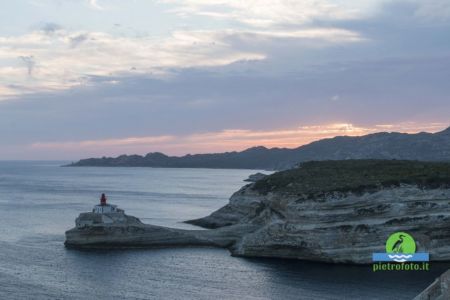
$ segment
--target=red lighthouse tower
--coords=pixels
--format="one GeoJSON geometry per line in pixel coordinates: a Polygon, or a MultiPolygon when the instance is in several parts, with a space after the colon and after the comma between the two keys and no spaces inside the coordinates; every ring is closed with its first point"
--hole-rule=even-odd
{"type": "Polygon", "coordinates": [[[93,211],[93,213],[107,214],[112,213],[124,213],[124,211],[122,210],[117,208],[117,205],[114,205],[107,203],[107,198],[105,194],[103,193],[102,192],[100,199],[100,204],[95,205],[93,211]]]}
{"type": "Polygon", "coordinates": [[[106,206],[106,201],[107,199],[104,193],[102,193],[100,200],[100,205],[104,206],[105,204],[106,206]]]}

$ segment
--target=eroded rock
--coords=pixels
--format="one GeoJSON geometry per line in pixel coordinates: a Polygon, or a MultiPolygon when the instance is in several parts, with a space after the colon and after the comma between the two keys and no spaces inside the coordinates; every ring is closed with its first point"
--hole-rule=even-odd
{"type": "Polygon", "coordinates": [[[252,184],[246,185],[232,196],[228,204],[205,218],[189,221],[189,223],[216,229],[206,230],[183,230],[143,224],[135,218],[127,216],[127,222],[108,224],[92,224],[82,228],[75,228],[66,232],[66,245],[82,247],[105,247],[115,246],[124,247],[143,246],[148,247],[200,245],[226,247],[236,256],[289,258],[326,262],[366,264],[371,263],[372,252],[385,252],[385,241],[393,232],[402,231],[410,233],[416,239],[417,249],[429,253],[431,261],[450,261],[450,163],[429,163],[398,161],[368,161],[320,162],[302,165],[299,169],[278,172],[252,184]]]}

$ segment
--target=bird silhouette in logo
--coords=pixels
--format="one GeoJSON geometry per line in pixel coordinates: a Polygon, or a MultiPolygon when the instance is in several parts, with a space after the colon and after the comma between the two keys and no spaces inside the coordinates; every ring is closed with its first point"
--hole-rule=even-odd
{"type": "Polygon", "coordinates": [[[393,253],[402,253],[403,251],[403,241],[404,235],[401,235],[400,233],[399,238],[394,244],[391,249],[393,253]]]}

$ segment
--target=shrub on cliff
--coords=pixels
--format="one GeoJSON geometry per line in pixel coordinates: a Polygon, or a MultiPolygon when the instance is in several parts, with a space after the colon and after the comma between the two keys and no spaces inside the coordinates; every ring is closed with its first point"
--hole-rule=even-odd
{"type": "Polygon", "coordinates": [[[336,161],[315,161],[303,163],[299,167],[292,169],[275,173],[255,183],[253,189],[265,194],[272,191],[301,195],[314,195],[332,192],[364,192],[385,187],[398,186],[401,184],[410,184],[417,185],[423,188],[435,188],[443,185],[450,186],[450,163],[444,162],[430,162],[395,160],[338,160],[336,161]]]}

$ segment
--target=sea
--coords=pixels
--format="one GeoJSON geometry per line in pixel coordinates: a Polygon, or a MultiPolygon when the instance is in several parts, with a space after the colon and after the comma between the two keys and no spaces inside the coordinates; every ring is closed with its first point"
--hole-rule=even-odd
{"type": "Polygon", "coordinates": [[[411,299],[448,268],[450,264],[432,263],[429,271],[397,271],[373,272],[370,266],[340,265],[307,262],[294,260],[231,257],[227,250],[211,248],[134,249],[124,250],[82,251],[64,248],[65,231],[73,227],[75,218],[82,212],[91,211],[102,193],[106,193],[109,202],[117,205],[128,214],[138,217],[145,223],[182,228],[196,228],[182,221],[205,216],[224,205],[232,194],[245,184],[244,179],[258,170],[133,168],[60,167],[69,162],[57,161],[0,161],[0,299],[246,299],[411,299]]]}

